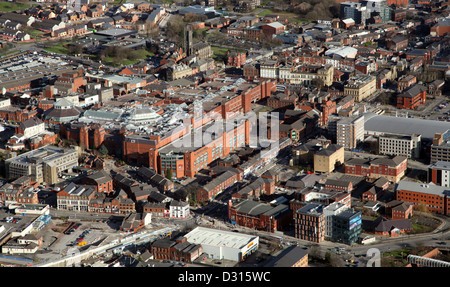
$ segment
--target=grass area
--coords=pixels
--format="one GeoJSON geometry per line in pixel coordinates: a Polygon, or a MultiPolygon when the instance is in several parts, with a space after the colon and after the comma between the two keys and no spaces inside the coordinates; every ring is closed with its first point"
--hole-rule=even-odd
{"type": "Polygon", "coordinates": [[[105,65],[116,67],[122,66],[131,65],[138,63],[142,60],[152,56],[154,55],[153,53],[144,49],[137,50],[138,54],[141,56],[135,59],[127,59],[127,58],[119,60],[113,57],[105,57],[103,61],[105,65]]]}
{"type": "Polygon", "coordinates": [[[32,37],[38,37],[42,35],[42,34],[46,34],[43,31],[35,30],[34,29],[26,32],[32,37]]]}
{"type": "Polygon", "coordinates": [[[44,50],[48,50],[46,51],[62,54],[67,54],[69,53],[67,47],[64,45],[66,45],[70,42],[65,42],[67,43],[59,43],[53,46],[45,47],[44,50]]]}
{"type": "Polygon", "coordinates": [[[4,12],[8,12],[13,11],[26,9],[32,6],[31,4],[16,2],[2,2],[4,1],[0,2],[0,11],[4,12]]]}
{"type": "Polygon", "coordinates": [[[382,254],[382,257],[389,257],[400,258],[400,260],[403,256],[404,258],[410,253],[412,249],[410,248],[406,249],[401,249],[395,250],[391,252],[385,253],[382,254]]]}
{"type": "Polygon", "coordinates": [[[407,256],[411,254],[415,255],[422,256],[429,252],[432,248],[430,247],[417,247],[413,248],[408,248],[400,249],[385,253],[382,254],[381,259],[381,266],[384,267],[403,267],[408,264],[407,260],[407,256]]]}
{"type": "Polygon", "coordinates": [[[409,233],[412,234],[427,233],[432,231],[433,229],[432,227],[424,225],[418,224],[412,224],[413,226],[413,231],[409,233]]]}
{"type": "Polygon", "coordinates": [[[273,14],[274,13],[270,10],[269,9],[265,10],[257,15],[260,17],[263,17],[267,15],[273,14]]]}
{"type": "Polygon", "coordinates": [[[226,48],[212,46],[211,48],[214,53],[213,58],[214,60],[218,60],[223,61],[226,56],[228,49],[226,48]]]}
{"type": "Polygon", "coordinates": [[[267,15],[271,15],[288,16],[299,16],[296,14],[291,12],[285,11],[273,11],[269,9],[267,9],[257,15],[260,17],[263,17],[267,15]]]}

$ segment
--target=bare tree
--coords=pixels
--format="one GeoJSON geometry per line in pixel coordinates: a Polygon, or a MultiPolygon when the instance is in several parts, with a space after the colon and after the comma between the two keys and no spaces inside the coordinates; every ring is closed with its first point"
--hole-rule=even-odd
{"type": "Polygon", "coordinates": [[[314,244],[310,249],[308,253],[308,255],[312,258],[321,260],[323,259],[321,253],[320,248],[318,244],[314,244]]]}
{"type": "Polygon", "coordinates": [[[155,38],[161,34],[161,33],[160,29],[158,25],[152,22],[148,23],[147,22],[144,26],[144,32],[147,38],[155,38]]]}
{"type": "Polygon", "coordinates": [[[343,259],[336,254],[337,253],[332,252],[330,255],[329,260],[330,265],[333,267],[344,267],[345,265],[345,263],[343,259]]]}

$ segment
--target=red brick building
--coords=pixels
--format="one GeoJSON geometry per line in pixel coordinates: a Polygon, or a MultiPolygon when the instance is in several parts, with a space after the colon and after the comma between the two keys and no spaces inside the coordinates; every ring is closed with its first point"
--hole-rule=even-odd
{"type": "Polygon", "coordinates": [[[405,7],[408,5],[409,1],[407,0],[387,0],[387,2],[388,6],[395,5],[396,5],[396,7],[402,6],[405,7]]]}
{"type": "Polygon", "coordinates": [[[234,202],[230,200],[228,206],[228,213],[230,221],[234,224],[268,232],[281,231],[283,228],[288,226],[292,221],[292,212],[287,205],[281,204],[275,207],[268,204],[250,200],[235,200],[234,202]]]}
{"type": "Polygon", "coordinates": [[[351,181],[347,181],[331,179],[328,179],[325,183],[325,189],[328,190],[342,191],[347,192],[351,192],[353,189],[353,185],[351,181]]]}
{"type": "Polygon", "coordinates": [[[393,237],[396,237],[402,234],[409,232],[413,230],[413,227],[411,223],[408,219],[403,219],[389,220],[385,218],[381,217],[379,217],[374,223],[374,233],[377,235],[381,235],[393,237]]]}
{"type": "Polygon", "coordinates": [[[394,220],[401,219],[406,219],[410,218],[413,214],[413,206],[414,205],[403,202],[403,201],[394,200],[387,203],[385,209],[385,214],[389,216],[390,218],[394,220]]]}
{"type": "Polygon", "coordinates": [[[325,241],[325,216],[323,213],[323,205],[311,203],[304,206],[299,209],[294,213],[295,231],[295,237],[300,239],[314,242],[319,243],[325,241]]]}
{"type": "Polygon", "coordinates": [[[51,134],[46,134],[38,135],[40,136],[26,141],[26,146],[29,148],[27,149],[33,150],[43,146],[51,144],[55,144],[57,139],[58,135],[53,133],[51,134]]]}
{"type": "Polygon", "coordinates": [[[432,27],[431,26],[430,33],[431,35],[442,36],[446,35],[446,34],[450,33],[450,22],[447,18],[447,20],[440,21],[437,23],[432,27]]]}
{"type": "Polygon", "coordinates": [[[448,203],[448,198],[450,194],[447,187],[438,186],[432,183],[426,184],[416,182],[400,181],[396,188],[395,194],[396,196],[396,200],[407,202],[413,204],[415,208],[423,207],[432,212],[438,213],[446,215],[450,213],[450,206],[448,203]]]}
{"type": "Polygon", "coordinates": [[[100,192],[102,193],[109,194],[114,191],[113,188],[113,179],[109,176],[110,175],[103,170],[102,170],[87,176],[82,179],[81,180],[82,184],[90,186],[92,186],[96,192],[100,192]]]}
{"type": "Polygon", "coordinates": [[[425,104],[426,101],[427,89],[424,85],[416,84],[401,94],[397,95],[397,108],[404,109],[415,109],[420,105],[425,104]]]}
{"type": "Polygon", "coordinates": [[[201,187],[197,190],[196,196],[196,200],[200,202],[206,202],[210,200],[220,193],[228,188],[241,179],[241,174],[233,171],[226,171],[205,185],[201,187]]]}
{"type": "Polygon", "coordinates": [[[369,201],[376,202],[378,198],[377,189],[376,191],[375,187],[372,187],[366,191],[362,193],[362,201],[369,201]]]}
{"type": "Polygon", "coordinates": [[[77,92],[79,88],[85,84],[85,80],[84,77],[81,72],[77,71],[72,71],[70,72],[62,73],[60,77],[58,77],[57,81],[56,79],[55,86],[58,90],[59,91],[68,93],[71,92],[77,92]]]}
{"type": "Polygon", "coordinates": [[[196,259],[202,254],[203,250],[202,246],[199,244],[195,244],[189,243],[185,237],[179,237],[174,240],[164,239],[159,239],[153,242],[150,248],[150,252],[154,257],[154,259],[172,260],[182,262],[186,262],[191,263],[196,259]]]}
{"type": "Polygon", "coordinates": [[[0,118],[7,121],[13,121],[17,123],[21,123],[29,119],[36,117],[38,113],[36,109],[29,109],[31,110],[26,109],[22,109],[11,106],[1,109],[0,110],[0,118]]]}
{"type": "Polygon", "coordinates": [[[397,91],[401,92],[406,89],[413,85],[417,82],[417,78],[415,76],[411,75],[406,75],[402,77],[398,80],[398,82],[397,91]]]}
{"type": "Polygon", "coordinates": [[[262,33],[267,36],[277,35],[283,33],[285,30],[285,26],[282,24],[278,22],[274,22],[264,25],[261,26],[262,33]]]}
{"type": "Polygon", "coordinates": [[[355,158],[345,162],[345,173],[351,175],[364,176],[370,178],[375,178],[384,177],[389,180],[393,182],[397,182],[404,176],[407,166],[407,158],[403,156],[396,156],[392,158],[381,158],[373,160],[372,161],[363,159],[355,158]]]}
{"type": "Polygon", "coordinates": [[[275,109],[284,108],[294,109],[296,106],[298,99],[298,97],[294,96],[292,97],[286,94],[280,93],[277,94],[272,96],[268,98],[267,99],[267,106],[268,106],[275,109]]]}
{"type": "Polygon", "coordinates": [[[234,198],[240,198],[244,199],[251,198],[259,198],[262,194],[268,195],[272,195],[275,191],[275,181],[272,179],[261,177],[252,182],[241,189],[237,192],[233,193],[232,196],[234,198]]]}
{"type": "Polygon", "coordinates": [[[399,51],[405,49],[408,45],[408,38],[404,36],[400,35],[397,35],[387,41],[387,48],[394,51],[399,51]]]}
{"type": "Polygon", "coordinates": [[[244,52],[232,52],[228,51],[227,54],[227,65],[229,66],[238,67],[238,68],[244,65],[246,61],[246,53],[244,52]]]}

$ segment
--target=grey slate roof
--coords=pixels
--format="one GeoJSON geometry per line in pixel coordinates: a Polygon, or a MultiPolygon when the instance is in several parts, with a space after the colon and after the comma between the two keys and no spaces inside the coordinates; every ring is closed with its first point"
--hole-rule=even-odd
{"type": "Polygon", "coordinates": [[[382,217],[379,217],[374,223],[375,225],[374,230],[377,232],[388,232],[395,228],[402,229],[400,230],[408,229],[412,229],[412,225],[409,219],[389,220],[382,217]]]}
{"type": "Polygon", "coordinates": [[[306,256],[308,256],[308,255],[307,251],[300,247],[296,246],[291,246],[289,247],[283,251],[265,266],[266,267],[291,267],[301,259],[306,256]]]}
{"type": "Polygon", "coordinates": [[[250,200],[244,200],[236,205],[237,210],[239,213],[243,213],[248,214],[253,216],[257,216],[262,214],[268,216],[277,216],[290,208],[287,205],[281,204],[275,207],[273,207],[267,204],[250,200]]]}

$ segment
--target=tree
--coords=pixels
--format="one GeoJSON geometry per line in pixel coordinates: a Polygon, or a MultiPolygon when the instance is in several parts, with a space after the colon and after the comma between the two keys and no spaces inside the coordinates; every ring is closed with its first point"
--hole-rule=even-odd
{"type": "Polygon", "coordinates": [[[147,22],[144,26],[144,31],[146,35],[147,38],[157,38],[160,34],[161,33],[160,29],[158,25],[152,22],[148,23],[147,22]]]}
{"type": "Polygon", "coordinates": [[[77,55],[81,54],[83,50],[83,46],[79,44],[74,44],[76,45],[72,45],[68,46],[68,50],[69,54],[73,55],[77,55]]]}
{"type": "Polygon", "coordinates": [[[167,168],[166,178],[170,180],[172,179],[172,171],[170,167],[168,170],[167,168]]]}
{"type": "Polygon", "coordinates": [[[176,43],[180,46],[182,44],[184,35],[184,30],[185,24],[183,20],[182,16],[178,15],[171,17],[171,21],[167,23],[166,32],[168,40],[169,39],[176,43]]]}
{"type": "Polygon", "coordinates": [[[100,154],[103,156],[109,155],[108,154],[109,152],[105,145],[102,144],[99,149],[100,154]]]}
{"type": "Polygon", "coordinates": [[[320,90],[324,85],[324,83],[323,79],[319,78],[314,78],[311,82],[312,86],[320,90]]]}
{"type": "Polygon", "coordinates": [[[208,18],[207,17],[206,15],[201,15],[194,13],[187,13],[184,17],[184,21],[189,23],[194,22],[200,21],[204,21],[208,18]]]}
{"type": "Polygon", "coordinates": [[[321,255],[320,248],[318,244],[313,245],[310,249],[309,254],[309,255],[311,258],[321,260],[323,259],[321,255]]]}
{"type": "Polygon", "coordinates": [[[328,259],[329,264],[333,267],[341,267],[345,266],[345,264],[342,258],[340,258],[337,254],[333,253],[331,253],[328,259]]]}

